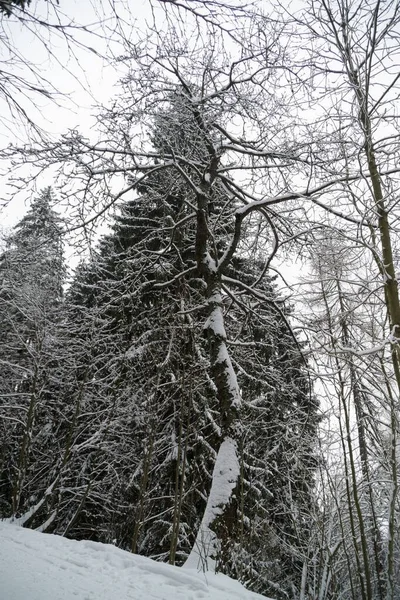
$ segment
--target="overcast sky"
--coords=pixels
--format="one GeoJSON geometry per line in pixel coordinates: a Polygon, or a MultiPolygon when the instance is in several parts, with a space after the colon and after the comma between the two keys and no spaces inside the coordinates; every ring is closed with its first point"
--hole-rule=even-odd
{"type": "MultiPolygon", "coordinates": [[[[23,106],[32,120],[55,139],[69,128],[77,128],[87,136],[95,126],[96,105],[107,104],[116,93],[121,74],[112,58],[121,51],[117,35],[113,33],[115,20],[109,0],[60,0],[60,8],[63,13],[60,20],[64,23],[72,23],[69,31],[76,42],[67,43],[61,34],[49,32],[46,28],[19,23],[16,19],[4,19],[0,25],[0,69],[6,67],[13,74],[34,82],[33,76],[28,67],[22,65],[22,61],[29,63],[55,88],[60,92],[55,102],[41,95],[30,94],[30,101],[14,88],[13,95],[23,106]],[[88,27],[93,33],[89,34],[74,28],[74,23],[88,27]],[[13,47],[13,57],[4,42],[5,37],[13,47]],[[21,63],[17,60],[16,55],[21,57],[21,63]]],[[[32,133],[21,119],[10,113],[7,103],[2,95],[0,85],[0,115],[3,120],[0,127],[0,146],[4,148],[9,144],[30,144],[33,140],[32,133]]],[[[151,14],[147,0],[116,0],[116,5],[125,23],[125,29],[133,38],[138,31],[143,31],[151,14]]],[[[7,229],[18,222],[27,209],[31,194],[20,195],[0,211],[0,226],[7,229]]],[[[2,191],[0,202],[3,206],[10,192],[12,182],[9,175],[9,165],[3,162],[0,166],[2,191]]],[[[33,1],[32,12],[52,23],[56,22],[55,17],[46,13],[47,1],[41,0],[33,1]]],[[[52,174],[48,173],[37,180],[38,190],[52,183],[52,174]]]]}

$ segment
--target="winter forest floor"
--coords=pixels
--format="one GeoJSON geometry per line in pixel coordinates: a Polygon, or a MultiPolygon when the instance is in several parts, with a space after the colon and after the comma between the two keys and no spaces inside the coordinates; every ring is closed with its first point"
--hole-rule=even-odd
{"type": "Polygon", "coordinates": [[[0,523],[0,600],[222,600],[260,600],[266,597],[247,591],[237,582],[223,575],[204,574],[156,562],[143,556],[134,555],[110,545],[86,541],[74,541],[59,536],[40,533],[5,523],[0,523]]]}

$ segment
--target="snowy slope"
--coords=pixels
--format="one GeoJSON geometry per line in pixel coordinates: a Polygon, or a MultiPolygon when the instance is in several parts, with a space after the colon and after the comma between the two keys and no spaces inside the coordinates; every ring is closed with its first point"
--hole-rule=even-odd
{"type": "Polygon", "coordinates": [[[238,583],[223,575],[201,574],[195,571],[171,566],[126,552],[109,545],[86,541],[73,541],[57,536],[40,533],[5,523],[0,522],[0,600],[260,600],[264,597],[246,590],[238,583]]]}

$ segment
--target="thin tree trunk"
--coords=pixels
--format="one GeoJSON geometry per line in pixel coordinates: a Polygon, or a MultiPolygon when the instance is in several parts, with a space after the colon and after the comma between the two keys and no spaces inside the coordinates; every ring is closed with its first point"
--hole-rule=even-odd
{"type": "MultiPolygon", "coordinates": [[[[354,552],[354,556],[356,561],[362,600],[374,600],[372,596],[372,588],[368,547],[365,530],[363,517],[357,485],[356,466],[351,435],[351,425],[349,411],[346,399],[346,386],[342,373],[343,369],[336,351],[336,344],[333,343],[334,358],[338,375],[339,385],[339,401],[344,413],[344,422],[345,430],[344,432],[341,418],[339,418],[340,438],[342,446],[345,471],[345,483],[350,523],[354,552]],[[358,540],[360,536],[361,545],[361,558],[358,540]],[[360,535],[358,533],[356,525],[356,519],[358,524],[360,535]],[[356,517],[353,511],[353,503],[355,509],[356,517]],[[349,465],[347,461],[347,455],[349,458],[349,465]]],[[[323,284],[322,289],[323,299],[327,313],[329,331],[333,334],[334,330],[331,321],[331,314],[328,300],[325,291],[323,284]]],[[[348,336],[347,327],[343,332],[344,320],[344,307],[340,287],[336,281],[339,293],[342,324],[341,323],[342,334],[348,336]]],[[[349,563],[349,575],[351,578],[351,566],[349,563]]]]}
{"type": "MultiPolygon", "coordinates": [[[[355,410],[362,476],[365,484],[368,490],[368,499],[370,514],[366,515],[364,521],[369,524],[372,533],[371,537],[373,546],[373,552],[379,598],[384,600],[384,566],[381,559],[382,555],[382,542],[379,527],[376,520],[374,501],[372,491],[372,482],[370,476],[369,462],[367,446],[365,423],[365,417],[362,404],[362,396],[358,381],[353,357],[351,354],[348,360],[350,377],[350,382],[355,410]]],[[[341,326],[343,342],[346,347],[351,347],[351,342],[349,330],[346,318],[346,313],[344,300],[339,279],[336,283],[338,291],[339,305],[341,313],[341,326]]],[[[368,547],[368,538],[361,541],[368,547]]],[[[362,530],[367,534],[368,530],[363,527],[362,530]]]]}

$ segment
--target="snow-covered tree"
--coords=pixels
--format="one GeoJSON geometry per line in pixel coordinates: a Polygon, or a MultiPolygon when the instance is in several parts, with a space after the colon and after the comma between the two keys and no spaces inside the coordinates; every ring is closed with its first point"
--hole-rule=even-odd
{"type": "Polygon", "coordinates": [[[46,484],[41,480],[48,461],[47,451],[53,451],[52,444],[58,426],[57,421],[56,397],[59,393],[59,362],[62,358],[62,349],[57,338],[57,324],[60,319],[63,292],[62,288],[65,272],[61,240],[61,221],[52,208],[53,199],[50,189],[46,189],[32,203],[28,212],[15,227],[13,233],[7,238],[5,250],[0,258],[0,327],[1,334],[0,351],[0,392],[2,411],[2,508],[2,515],[21,515],[32,505],[40,487],[46,484]]]}
{"type": "MultiPolygon", "coordinates": [[[[195,542],[193,535],[199,529],[210,491],[212,467],[231,415],[219,398],[215,378],[221,376],[210,355],[210,339],[205,335],[210,325],[204,284],[196,262],[196,230],[195,195],[188,182],[158,168],[138,187],[139,195],[121,205],[110,234],[102,239],[97,253],[86,267],[82,267],[69,292],[69,301],[82,328],[78,335],[91,341],[90,378],[106,406],[114,405],[110,398],[116,396],[124,429],[119,425],[119,450],[109,459],[117,475],[115,487],[119,500],[112,524],[118,544],[160,559],[182,562],[195,542]]],[[[237,370],[243,405],[241,416],[246,433],[238,439],[238,463],[240,467],[235,504],[222,531],[231,552],[219,556],[219,567],[265,591],[300,587],[312,494],[317,405],[313,399],[300,346],[292,335],[284,302],[280,300],[258,254],[262,239],[249,227],[249,242],[227,268],[221,289],[221,315],[224,319],[232,368],[237,370]],[[254,292],[250,286],[256,279],[263,279],[254,292]]],[[[168,110],[156,114],[152,142],[156,152],[184,154],[200,161],[208,149],[182,89],[175,90],[168,110]]],[[[226,206],[230,199],[225,188],[216,183],[207,213],[215,251],[222,253],[228,249],[227,238],[234,232],[226,206]]],[[[187,166],[188,176],[196,176],[196,167],[187,166]]],[[[200,548],[200,562],[208,558],[200,548]]]]}
{"type": "MultiPolygon", "coordinates": [[[[269,93],[273,82],[277,84],[286,53],[279,42],[279,31],[268,24],[270,36],[266,53],[265,20],[249,23],[250,43],[234,50],[232,55],[207,31],[204,38],[193,31],[182,46],[175,44],[185,25],[182,19],[177,24],[177,31],[164,33],[155,27],[153,35],[131,46],[128,39],[124,62],[129,70],[122,95],[101,117],[100,139],[93,143],[74,131],[47,151],[29,153],[32,161],[61,163],[68,176],[64,191],[86,228],[119,201],[137,207],[141,219],[149,219],[144,209],[159,205],[163,220],[152,220],[123,267],[133,279],[128,287],[121,287],[117,305],[112,289],[118,287],[113,269],[101,255],[95,267],[94,283],[85,284],[93,301],[92,319],[94,370],[88,379],[99,389],[103,380],[109,391],[119,399],[121,347],[125,351],[126,373],[134,378],[137,365],[150,376],[131,394],[148,401],[147,385],[157,407],[168,405],[156,400],[175,388],[167,378],[169,363],[185,354],[173,349],[178,330],[193,331],[195,355],[205,367],[196,374],[207,379],[213,410],[210,414],[216,453],[207,501],[188,564],[233,572],[238,526],[246,521],[240,508],[245,406],[245,390],[240,381],[247,376],[245,366],[253,342],[255,351],[264,342],[235,339],[239,319],[247,321],[256,310],[262,317],[264,303],[279,315],[279,301],[268,284],[267,270],[280,247],[304,235],[304,224],[293,217],[297,199],[311,199],[320,189],[293,190],[292,182],[304,183],[297,165],[303,165],[307,155],[288,132],[298,116],[287,110],[284,94],[276,99],[269,93]],[[128,314],[138,297],[147,318],[128,314]],[[126,320],[128,335],[121,341],[118,314],[126,320]],[[174,310],[163,313],[165,296],[169,296],[174,310]],[[154,375],[154,364],[162,366],[160,382],[154,375]],[[146,347],[143,362],[137,347],[146,347]],[[135,325],[140,335],[133,339],[135,325]],[[204,39],[210,44],[205,53],[204,39]],[[73,187],[79,178],[79,190],[73,187]]],[[[140,487],[140,495],[149,485],[146,465],[140,487]]],[[[147,456],[153,456],[153,439],[150,435],[147,456]]],[[[258,393],[268,399],[268,378],[265,388],[258,393]]],[[[174,490],[183,490],[179,476],[174,490]]],[[[135,548],[140,531],[136,532],[133,544],[135,548]]],[[[138,520],[143,521],[144,502],[138,520]]],[[[179,362],[171,369],[174,377],[179,362]]],[[[254,379],[263,380],[261,372],[254,379]]]]}

